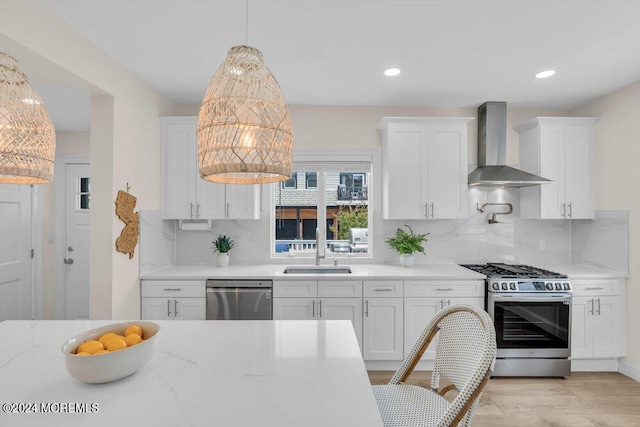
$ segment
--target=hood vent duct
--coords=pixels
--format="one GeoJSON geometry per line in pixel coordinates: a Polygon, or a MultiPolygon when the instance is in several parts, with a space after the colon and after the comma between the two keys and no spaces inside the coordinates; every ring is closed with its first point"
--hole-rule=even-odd
{"type": "Polygon", "coordinates": [[[505,165],[506,161],[506,147],[507,107],[506,102],[487,102],[478,107],[478,167],[468,175],[468,184],[472,187],[523,187],[548,183],[553,181],[505,165]]]}

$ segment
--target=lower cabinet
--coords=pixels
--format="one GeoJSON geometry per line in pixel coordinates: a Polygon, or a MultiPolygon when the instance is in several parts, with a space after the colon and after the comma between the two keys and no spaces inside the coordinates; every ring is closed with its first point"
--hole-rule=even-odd
{"type": "Polygon", "coordinates": [[[341,280],[331,281],[303,281],[273,281],[273,320],[351,320],[361,349],[362,349],[362,281],[341,280]]]}
{"type": "Polygon", "coordinates": [[[365,281],[363,290],[364,302],[362,347],[364,360],[403,360],[403,281],[365,281]]]}
{"type": "MultiPolygon", "coordinates": [[[[414,346],[430,319],[443,308],[453,304],[467,304],[484,309],[484,281],[460,281],[450,282],[426,281],[405,281],[404,318],[404,350],[407,355],[414,346]]],[[[422,360],[434,360],[437,337],[431,343],[423,355],[422,360]]]]}
{"type": "Polygon", "coordinates": [[[623,317],[624,301],[624,284],[620,279],[607,280],[572,280],[574,295],[572,303],[572,320],[571,353],[572,359],[604,358],[616,358],[624,355],[624,321],[623,317]]]}
{"type": "Polygon", "coordinates": [[[205,281],[141,280],[141,320],[205,320],[206,316],[206,290],[205,281]]]}

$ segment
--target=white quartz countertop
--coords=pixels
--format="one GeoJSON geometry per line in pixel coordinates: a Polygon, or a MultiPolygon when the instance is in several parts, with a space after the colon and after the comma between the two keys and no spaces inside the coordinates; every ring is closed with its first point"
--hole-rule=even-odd
{"type": "Polygon", "coordinates": [[[355,335],[350,321],[157,321],[161,328],[152,360],[132,376],[108,384],[83,384],[71,377],[66,370],[60,346],[73,335],[115,321],[0,321],[0,401],[5,405],[0,413],[1,426],[223,426],[228,427],[267,426],[317,426],[374,427],[382,424],[355,335]],[[12,403],[37,404],[38,413],[6,413],[12,403]],[[42,413],[42,404],[52,404],[48,408],[58,408],[57,413],[42,413]],[[61,403],[74,404],[75,414],[61,409],[61,403]],[[84,403],[92,410],[76,410],[84,403]]]}
{"type": "MultiPolygon", "coordinates": [[[[320,275],[302,274],[284,274],[283,270],[290,265],[303,265],[299,264],[240,265],[221,268],[214,265],[173,265],[140,276],[144,279],[169,280],[180,280],[229,279],[259,279],[299,280],[303,277],[308,278],[317,278],[321,276],[323,280],[365,279],[401,279],[405,280],[418,279],[449,280],[482,280],[485,276],[454,264],[436,264],[416,265],[412,268],[405,268],[393,265],[373,264],[351,264],[346,262],[339,265],[351,267],[353,273],[343,274],[324,274],[320,275]]],[[[305,265],[312,266],[311,262],[305,265]]]]}
{"type": "Polygon", "coordinates": [[[571,279],[579,280],[582,279],[612,279],[629,277],[628,273],[619,271],[609,270],[582,264],[566,264],[560,263],[556,264],[544,263],[535,266],[566,275],[571,279]]]}

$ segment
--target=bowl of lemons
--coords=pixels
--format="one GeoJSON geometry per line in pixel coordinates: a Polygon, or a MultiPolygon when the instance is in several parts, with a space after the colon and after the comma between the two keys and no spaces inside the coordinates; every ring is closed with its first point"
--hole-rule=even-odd
{"type": "Polygon", "coordinates": [[[95,328],[76,335],[65,342],[61,349],[64,355],[66,368],[71,376],[84,383],[105,383],[122,379],[135,373],[148,362],[152,355],[160,328],[158,324],[146,321],[137,321],[133,322],[124,322],[95,328]]]}

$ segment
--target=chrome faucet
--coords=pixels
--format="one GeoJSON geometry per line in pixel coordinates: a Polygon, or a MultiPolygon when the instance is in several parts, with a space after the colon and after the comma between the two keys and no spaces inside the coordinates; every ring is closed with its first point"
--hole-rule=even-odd
{"type": "Polygon", "coordinates": [[[323,251],[322,255],[321,256],[320,249],[321,243],[320,234],[320,230],[317,226],[316,231],[316,250],[315,261],[315,265],[319,266],[320,264],[320,259],[324,259],[326,256],[326,252],[323,251]]]}

